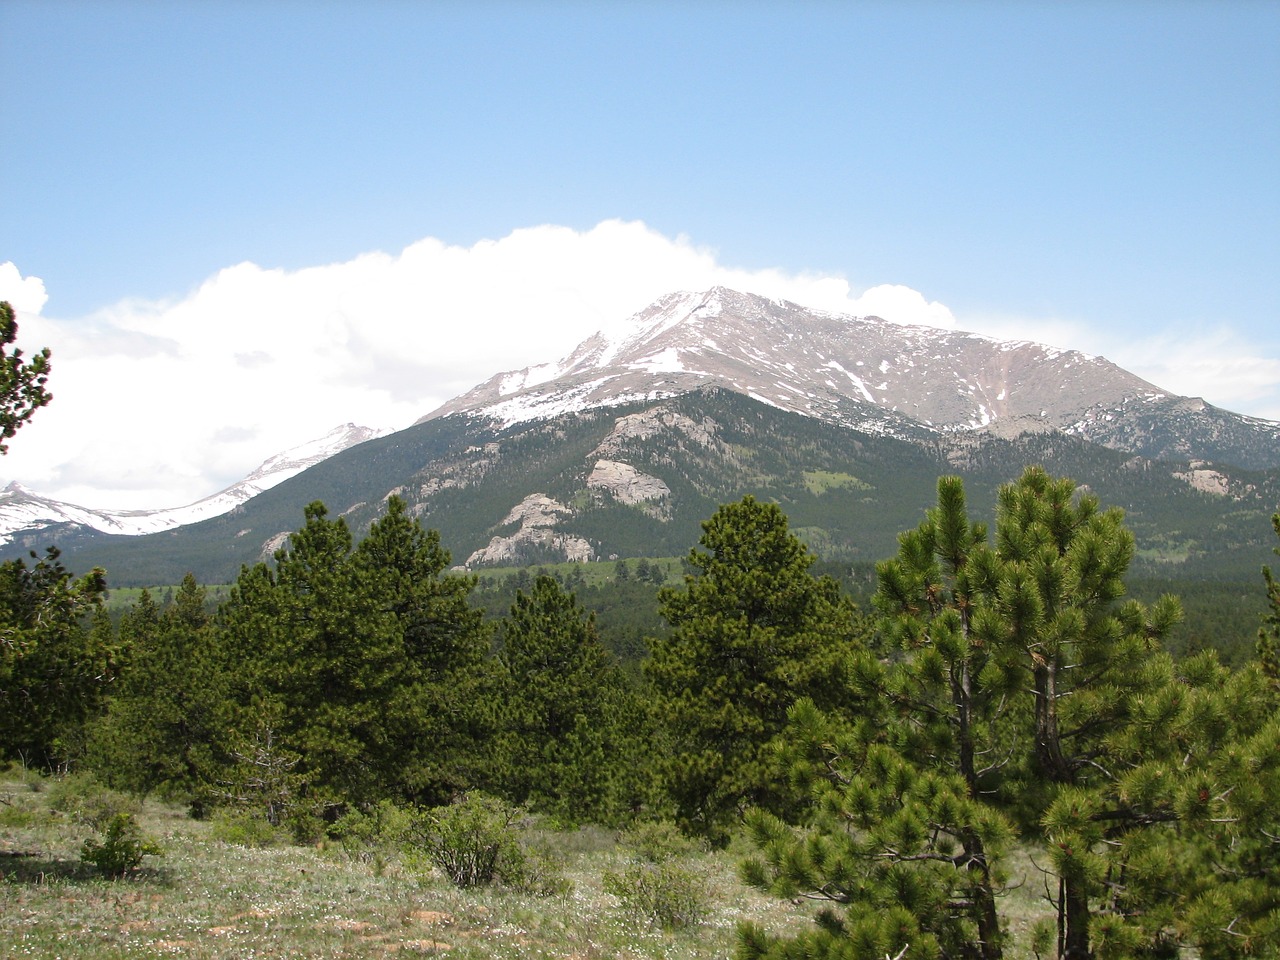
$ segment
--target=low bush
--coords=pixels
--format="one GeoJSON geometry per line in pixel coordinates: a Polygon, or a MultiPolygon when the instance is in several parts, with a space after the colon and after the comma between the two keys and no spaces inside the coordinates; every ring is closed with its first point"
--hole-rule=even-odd
{"type": "Polygon", "coordinates": [[[685,836],[673,822],[665,821],[642,821],[636,823],[621,834],[620,840],[636,860],[656,864],[706,851],[706,843],[696,842],[685,836]]]}
{"type": "Polygon", "coordinates": [[[417,820],[411,831],[414,844],[425,858],[459,888],[499,884],[527,892],[545,895],[568,891],[568,883],[559,877],[558,864],[548,850],[529,844],[522,834],[523,811],[498,799],[474,791],[453,804],[428,811],[417,820]]]}
{"type": "Polygon", "coordinates": [[[573,883],[563,876],[563,861],[545,845],[531,842],[522,836],[518,841],[518,848],[507,860],[503,866],[501,880],[503,885],[521,892],[543,897],[568,894],[573,891],[573,883]]]}
{"type": "Polygon", "coordinates": [[[659,864],[645,863],[631,866],[621,874],[606,872],[602,878],[605,891],[617,897],[624,909],[644,920],[668,930],[687,928],[701,923],[709,913],[710,903],[704,878],[697,872],[668,862],[659,864]]]}
{"type": "Polygon", "coordinates": [[[460,888],[489,885],[500,880],[504,871],[510,871],[520,852],[515,822],[521,812],[499,800],[479,793],[470,793],[454,804],[433,809],[422,815],[415,826],[414,833],[418,846],[429,862],[460,888]]]}
{"type": "Polygon", "coordinates": [[[350,860],[371,864],[380,869],[390,856],[402,850],[408,839],[413,825],[413,818],[410,811],[386,799],[366,809],[351,809],[330,826],[329,835],[350,860]]]}
{"type": "Polygon", "coordinates": [[[140,867],[145,856],[158,856],[162,854],[161,847],[145,835],[130,813],[116,813],[106,825],[102,843],[92,839],[84,841],[81,852],[81,860],[93,865],[106,874],[113,877],[123,876],[136,870],[140,867]]]}
{"type": "Polygon", "coordinates": [[[286,836],[282,828],[273,825],[263,816],[246,811],[221,809],[212,816],[210,832],[212,838],[223,843],[250,848],[264,848],[274,846],[283,842],[286,836]]]}
{"type": "Polygon", "coordinates": [[[111,789],[90,776],[79,774],[70,774],[57,779],[49,791],[49,808],[68,817],[77,823],[89,826],[100,832],[105,832],[110,824],[122,813],[135,818],[141,811],[141,800],[111,789]]]}

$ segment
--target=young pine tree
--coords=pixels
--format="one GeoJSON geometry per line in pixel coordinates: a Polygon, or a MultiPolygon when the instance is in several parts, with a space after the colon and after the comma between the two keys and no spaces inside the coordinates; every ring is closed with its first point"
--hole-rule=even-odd
{"type": "Polygon", "coordinates": [[[628,709],[632,698],[622,676],[598,637],[594,619],[552,577],[538,576],[529,595],[520,591],[500,630],[501,646],[498,659],[503,671],[502,789],[513,801],[544,810],[566,822],[609,822],[620,813],[616,787],[638,758],[630,749],[627,726],[635,711],[628,709]]]}
{"type": "Polygon", "coordinates": [[[469,603],[477,579],[449,572],[451,560],[436,531],[424,529],[418,521],[409,517],[402,499],[390,497],[385,515],[373,525],[352,556],[352,567],[372,598],[372,612],[387,631],[390,644],[381,707],[386,739],[368,760],[386,794],[426,805],[444,804],[469,787],[489,784],[490,746],[496,727],[497,678],[491,651],[491,631],[482,611],[469,603]]]}
{"type": "Polygon", "coordinates": [[[843,697],[843,660],[860,642],[856,611],[829,578],[816,579],[808,570],[815,560],[801,541],[787,530],[787,518],[777,506],[748,498],[723,506],[703,526],[700,549],[691,550],[684,588],[664,588],[660,593],[661,612],[672,628],[668,637],[653,639],[646,671],[652,685],[657,718],[673,744],[663,779],[683,828],[722,843],[747,806],[778,807],[786,791],[771,770],[766,746],[785,726],[787,710],[803,696],[822,706],[837,705],[843,697]]]}
{"type": "Polygon", "coordinates": [[[852,655],[845,721],[804,702],[794,709],[782,741],[782,756],[801,792],[811,797],[815,819],[798,835],[762,814],[752,815],[753,838],[764,856],[747,869],[751,882],[784,895],[799,893],[831,904],[819,928],[797,942],[772,940],[755,931],[745,931],[742,957],[804,956],[806,950],[852,951],[854,955],[929,957],[1002,957],[1005,939],[997,908],[1004,877],[998,858],[1012,833],[1009,823],[988,803],[1014,748],[1007,717],[1018,677],[999,647],[983,643],[974,632],[997,577],[997,559],[987,543],[985,525],[969,520],[961,479],[945,476],[938,483],[938,502],[918,528],[900,535],[898,556],[877,566],[879,589],[874,600],[888,657],[864,650],[852,655]]]}
{"type": "MultiPolygon", "coordinates": [[[[1263,566],[1263,573],[1269,609],[1259,630],[1256,650],[1257,658],[1266,674],[1275,686],[1280,690],[1280,581],[1275,579],[1269,566],[1263,566]]],[[[1280,514],[1274,514],[1270,520],[1278,537],[1280,537],[1280,514]]],[[[1273,551],[1280,555],[1280,546],[1273,551]]]]}
{"type": "Polygon", "coordinates": [[[114,675],[116,652],[110,630],[93,627],[106,593],[105,573],[96,568],[84,577],[75,578],[60,561],[58,549],[52,547],[30,567],[21,558],[0,563],[0,759],[16,759],[33,766],[57,769],[77,758],[85,724],[99,714],[109,685],[114,675]]]}
{"type": "Polygon", "coordinates": [[[450,558],[435,535],[407,517],[402,500],[388,500],[387,513],[356,548],[343,519],[328,520],[322,504],[309,505],[304,526],[277,555],[274,570],[263,564],[244,569],[220,615],[220,633],[240,719],[234,724],[241,742],[271,742],[273,753],[297,757],[289,776],[318,803],[359,804],[389,796],[429,805],[445,802],[484,775],[484,746],[493,728],[489,634],[481,613],[466,602],[475,580],[446,574],[450,558]]]}
{"type": "Polygon", "coordinates": [[[1276,693],[1257,666],[1232,674],[1209,654],[1176,664],[1159,646],[1179,614],[1177,602],[1166,597],[1149,609],[1122,599],[1133,543],[1118,511],[1102,511],[1095,498],[1035,467],[1000,490],[994,545],[965,517],[959,480],[940,482],[939,503],[917,530],[903,536],[898,558],[879,566],[884,633],[902,643],[901,655],[884,662],[859,657],[849,671],[867,714],[843,725],[807,705],[795,708],[785,741],[792,771],[817,799],[812,825],[798,835],[757,814],[752,823],[763,856],[751,869],[755,882],[822,897],[845,910],[827,915],[801,945],[744,930],[742,956],[868,955],[912,945],[907,955],[994,957],[1001,943],[996,855],[1008,832],[994,806],[1001,803],[1044,845],[1056,922],[1046,932],[1058,958],[1164,957],[1192,945],[1205,957],[1271,956],[1277,943],[1280,768],[1276,693]]]}
{"type": "Polygon", "coordinates": [[[389,693],[385,682],[396,654],[385,617],[380,616],[368,587],[356,575],[351,562],[352,539],[343,519],[328,520],[324,506],[315,502],[305,509],[305,524],[276,555],[274,569],[262,564],[243,570],[220,614],[221,647],[236,709],[227,740],[241,745],[235,752],[244,754],[243,744],[267,738],[274,746],[302,757],[296,772],[317,804],[377,799],[377,784],[369,771],[370,761],[387,743],[381,705],[389,693]],[[261,717],[270,717],[270,730],[258,730],[261,717]]]}
{"type": "MultiPolygon", "coordinates": [[[[971,795],[963,777],[903,752],[874,734],[878,723],[854,722],[803,700],[790,710],[790,724],[778,742],[793,781],[807,788],[812,809],[802,830],[763,810],[748,812],[747,823],[757,854],[743,865],[744,878],[753,885],[789,899],[804,898],[823,904],[816,927],[798,936],[779,937],[749,923],[739,929],[739,960],[806,960],[811,957],[984,958],[1000,958],[1005,940],[993,913],[1003,879],[998,859],[1013,835],[1009,824],[994,808],[971,795]]],[[[894,709],[886,703],[882,723],[894,709]]],[[[878,705],[867,702],[866,711],[875,712],[878,705]]]]}
{"type": "Polygon", "coordinates": [[[110,786],[142,794],[155,791],[167,797],[197,801],[212,764],[222,702],[223,679],[214,669],[206,591],[187,573],[173,600],[163,610],[157,609],[147,590],[122,618],[119,632],[126,658],[106,714],[94,730],[90,754],[95,771],[110,786]]]}

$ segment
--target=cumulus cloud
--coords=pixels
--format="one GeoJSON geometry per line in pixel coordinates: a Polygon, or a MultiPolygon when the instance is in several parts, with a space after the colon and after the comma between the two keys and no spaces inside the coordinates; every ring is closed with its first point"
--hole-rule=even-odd
{"type": "Polygon", "coordinates": [[[395,254],[373,252],[339,263],[287,271],[243,263],[223,269],[176,302],[123,301],[74,320],[43,318],[44,285],[8,263],[0,271],[0,287],[23,312],[22,340],[54,348],[53,401],[12,445],[5,472],[47,495],[96,507],[148,508],[188,503],[239,479],[268,457],[348,421],[379,427],[401,428],[498,371],[561,358],[586,337],[634,313],[665,293],[722,285],[838,312],[878,315],[902,323],[952,323],[947,309],[902,286],[882,286],[856,297],[841,277],[726,268],[713,250],[661,234],[638,222],[606,221],[587,231],[541,225],[461,248],[428,237],[395,254]]]}
{"type": "Polygon", "coordinates": [[[43,282],[39,277],[22,277],[16,265],[11,262],[2,262],[0,266],[0,301],[8,301],[17,313],[39,314],[48,298],[43,282]]]}
{"type": "MultiPolygon", "coordinates": [[[[958,322],[947,307],[908,287],[888,283],[856,293],[842,277],[722,266],[714,250],[655,232],[640,222],[606,221],[587,231],[541,225],[461,248],[428,237],[395,254],[375,252],[337,263],[284,272],[244,262],[219,271],[186,297],[172,302],[124,301],[77,319],[44,317],[45,285],[9,264],[0,265],[0,294],[19,309],[21,346],[53,348],[52,402],[13,440],[3,473],[44,494],[91,507],[154,508],[187,504],[240,479],[265,459],[347,422],[399,429],[496,372],[561,358],[589,334],[611,327],[665,293],[722,285],[834,312],[879,316],[892,322],[975,329],[999,335],[999,323],[958,322]]],[[[1217,370],[1199,355],[1207,399],[1226,405],[1212,378],[1276,383],[1274,360],[1248,371],[1231,365],[1234,344],[1223,340],[1217,370]]],[[[1024,320],[1019,336],[1090,350],[1089,341],[1064,323],[1028,334],[1024,320]]],[[[1185,393],[1174,366],[1197,358],[1168,353],[1169,376],[1150,380],[1185,393]]],[[[1117,355],[1110,358],[1141,373],[1117,355]]]]}
{"type": "Polygon", "coordinates": [[[851,312],[867,316],[876,316],[894,323],[913,324],[945,328],[955,328],[956,320],[949,308],[936,301],[927,301],[923,294],[909,287],[893,284],[882,284],[870,288],[854,301],[856,306],[851,312]]]}

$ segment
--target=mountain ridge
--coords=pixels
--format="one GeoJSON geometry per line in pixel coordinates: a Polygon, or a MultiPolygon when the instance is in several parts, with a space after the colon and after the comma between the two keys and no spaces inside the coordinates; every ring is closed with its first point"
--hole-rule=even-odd
{"type": "Polygon", "coordinates": [[[190,569],[206,580],[232,577],[241,564],[265,560],[296,530],[305,504],[321,500],[360,537],[394,494],[467,566],[683,554],[696,540],[699,525],[719,504],[750,493],[782,503],[808,541],[824,556],[879,559],[931,501],[938,474],[956,472],[975,482],[975,503],[1034,461],[1085,484],[1130,514],[1144,559],[1170,569],[1255,568],[1268,558],[1269,517],[1280,500],[1280,425],[1220,410],[1196,398],[1175,397],[1101,358],[1036,344],[807,310],[794,304],[718,289],[668,295],[613,329],[589,337],[561,361],[498,374],[405,428],[334,453],[217,516],[136,538],[99,533],[71,519],[19,534],[0,556],[55,538],[73,562],[105,566],[136,584],[175,582],[190,569]]]}
{"type": "Polygon", "coordinates": [[[707,291],[668,294],[619,325],[614,335],[599,331],[558,362],[499,373],[419,419],[419,423],[458,412],[487,416],[506,424],[605,405],[654,400],[713,385],[733,390],[783,409],[869,431],[922,441],[930,435],[984,431],[1011,437],[1028,430],[1057,430],[1117,449],[1160,459],[1224,460],[1252,470],[1280,466],[1280,424],[1232,413],[1198,399],[1174,395],[1102,358],[1026,340],[1005,341],[970,332],[892,324],[878,318],[837,314],[717,287],[707,291]]]}

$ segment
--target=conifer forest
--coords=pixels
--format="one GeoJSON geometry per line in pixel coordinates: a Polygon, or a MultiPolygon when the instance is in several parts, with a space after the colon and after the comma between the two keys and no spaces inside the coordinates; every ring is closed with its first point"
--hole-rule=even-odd
{"type": "MultiPolygon", "coordinates": [[[[195,580],[110,603],[105,571],[70,572],[55,550],[0,565],[0,746],[12,779],[48,804],[11,790],[0,807],[0,872],[11,934],[24,893],[56,877],[72,891],[178,881],[166,871],[165,838],[143,811],[158,809],[253,851],[268,838],[293,849],[360,851],[360,862],[438,877],[456,890],[513,889],[547,904],[573,895],[556,851],[527,842],[530,825],[560,838],[610,830],[640,852],[595,879],[605,894],[676,939],[695,929],[716,886],[733,884],[764,902],[797,905],[789,921],[763,923],[749,910],[727,922],[726,949],[739,958],[1263,957],[1280,955],[1280,588],[1268,569],[1257,580],[1268,607],[1252,659],[1227,667],[1212,649],[1170,654],[1163,644],[1183,614],[1178,596],[1131,600],[1125,582],[1135,547],[1122,515],[1066,479],[1033,467],[1001,487],[993,517],[972,515],[959,477],[941,477],[935,503],[879,564],[861,600],[824,574],[778,505],[749,496],[718,508],[684,561],[626,560],[610,566],[615,588],[653,601],[641,636],[608,637],[580,596],[603,597],[573,565],[511,577],[509,606],[498,612],[479,578],[452,570],[449,550],[393,497],[362,540],[317,501],[273,561],[249,566],[218,596],[195,580]],[[77,858],[45,855],[34,872],[22,830],[88,833],[77,858]],[[718,879],[687,864],[732,862],[718,879]]],[[[101,956],[141,956],[116,943],[101,956]]]]}

